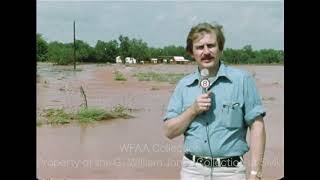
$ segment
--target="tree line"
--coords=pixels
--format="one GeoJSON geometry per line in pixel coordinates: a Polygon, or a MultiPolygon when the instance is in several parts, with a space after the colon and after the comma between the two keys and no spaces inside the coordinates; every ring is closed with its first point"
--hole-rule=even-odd
{"type": "MultiPolygon", "coordinates": [[[[94,47],[92,47],[87,43],[81,40],[76,40],[75,44],[76,56],[77,62],[112,63],[116,63],[116,57],[120,56],[122,60],[126,57],[134,57],[138,62],[142,61],[147,62],[152,58],[165,58],[175,56],[182,56],[186,59],[192,60],[192,57],[188,54],[183,46],[176,46],[172,45],[159,48],[149,47],[147,43],[140,39],[130,38],[121,34],[117,40],[104,41],[98,40],[94,47]]],[[[222,60],[227,63],[236,64],[259,64],[284,63],[284,50],[279,50],[269,49],[253,50],[251,45],[247,45],[240,49],[235,49],[227,48],[223,51],[222,60]]],[[[36,46],[36,55],[37,61],[47,62],[51,62],[62,65],[73,64],[73,59],[74,43],[62,43],[57,41],[49,42],[46,41],[41,34],[37,33],[36,46]]]]}

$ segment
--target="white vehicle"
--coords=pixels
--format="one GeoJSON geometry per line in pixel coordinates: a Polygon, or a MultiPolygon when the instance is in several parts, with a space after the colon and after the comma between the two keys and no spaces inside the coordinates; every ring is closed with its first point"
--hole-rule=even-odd
{"type": "Polygon", "coordinates": [[[128,64],[136,64],[136,59],[131,57],[126,57],[125,59],[125,63],[128,64]]]}

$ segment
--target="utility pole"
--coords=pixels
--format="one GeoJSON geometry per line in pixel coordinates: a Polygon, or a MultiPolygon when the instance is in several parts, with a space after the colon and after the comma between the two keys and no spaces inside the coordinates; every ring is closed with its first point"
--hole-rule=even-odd
{"type": "Polygon", "coordinates": [[[75,20],[73,24],[73,28],[74,42],[74,70],[76,70],[76,48],[75,35],[75,20]]]}

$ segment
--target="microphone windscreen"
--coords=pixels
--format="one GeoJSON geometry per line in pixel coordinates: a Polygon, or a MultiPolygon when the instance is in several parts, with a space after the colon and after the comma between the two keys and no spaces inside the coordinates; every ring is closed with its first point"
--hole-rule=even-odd
{"type": "Polygon", "coordinates": [[[209,70],[205,68],[203,69],[202,69],[200,73],[202,77],[206,77],[209,76],[209,70]]]}

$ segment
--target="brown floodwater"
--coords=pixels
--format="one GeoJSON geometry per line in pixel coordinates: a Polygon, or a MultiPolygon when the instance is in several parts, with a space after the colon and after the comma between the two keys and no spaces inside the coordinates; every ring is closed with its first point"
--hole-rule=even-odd
{"type": "MultiPolygon", "coordinates": [[[[77,66],[82,70],[77,72],[66,71],[61,67],[42,63],[38,65],[37,94],[37,111],[39,115],[44,109],[62,107],[71,111],[79,108],[82,102],[79,87],[83,87],[87,95],[89,106],[97,106],[108,109],[120,104],[132,109],[131,114],[135,117],[130,119],[116,119],[100,122],[86,126],[74,123],[60,126],[43,125],[37,128],[37,178],[98,179],[179,179],[180,164],[183,152],[182,153],[183,136],[170,140],[164,136],[162,118],[170,96],[174,88],[173,84],[154,82],[141,82],[131,75],[137,72],[149,72],[147,71],[182,73],[193,72],[195,65],[138,65],[134,66],[112,65],[83,65],[77,66]],[[113,80],[116,69],[120,71],[126,76],[127,81],[122,82],[113,80]]],[[[265,121],[267,133],[267,141],[263,174],[266,179],[276,179],[283,177],[284,159],[283,145],[284,141],[283,88],[284,81],[283,74],[283,66],[237,66],[255,74],[257,85],[263,98],[263,102],[267,110],[265,121]]],[[[249,153],[244,159],[249,164],[249,153]]]]}

